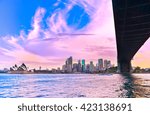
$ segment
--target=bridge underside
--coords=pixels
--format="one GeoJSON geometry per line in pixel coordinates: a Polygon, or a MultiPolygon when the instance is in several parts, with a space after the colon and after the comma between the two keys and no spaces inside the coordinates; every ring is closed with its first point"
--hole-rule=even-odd
{"type": "Polygon", "coordinates": [[[114,17],[116,34],[117,47],[118,57],[118,63],[119,71],[122,73],[130,72],[131,68],[131,61],[134,56],[136,53],[149,37],[150,35],[150,0],[112,0],[113,4],[114,17]]]}

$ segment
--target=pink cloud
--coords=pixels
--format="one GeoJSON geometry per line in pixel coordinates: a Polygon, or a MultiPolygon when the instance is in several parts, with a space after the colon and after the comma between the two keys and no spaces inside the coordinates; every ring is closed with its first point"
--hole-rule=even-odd
{"type": "MultiPolygon", "coordinates": [[[[10,63],[26,62],[32,65],[32,66],[36,65],[41,64],[48,66],[48,65],[55,66],[61,66],[64,62],[67,57],[73,56],[75,60],[84,58],[89,61],[94,59],[95,61],[99,58],[106,58],[111,59],[116,64],[116,49],[115,34],[114,27],[113,14],[111,0],[75,0],[71,0],[65,9],[61,10],[57,10],[50,16],[46,20],[48,28],[44,29],[42,26],[43,19],[45,15],[46,11],[44,8],[38,8],[34,16],[31,24],[32,28],[27,35],[23,30],[20,31],[20,35],[16,37],[12,36],[8,38],[4,38],[9,45],[13,47],[11,51],[4,47],[2,54],[5,56],[0,59],[4,59],[4,57],[12,57],[14,60],[9,59],[10,63]],[[83,29],[77,30],[74,28],[67,25],[66,18],[67,12],[76,4],[83,7],[90,17],[91,21],[83,29]],[[23,44],[20,44],[20,40],[21,42],[23,44]]],[[[0,61],[1,64],[4,61],[0,61]]],[[[3,49],[0,45],[1,50],[3,49]]]]}

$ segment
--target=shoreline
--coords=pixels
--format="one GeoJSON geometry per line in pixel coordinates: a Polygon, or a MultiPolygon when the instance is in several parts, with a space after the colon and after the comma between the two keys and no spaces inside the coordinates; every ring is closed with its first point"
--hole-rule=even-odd
{"type": "Polygon", "coordinates": [[[61,75],[66,74],[102,74],[100,75],[107,74],[119,74],[117,73],[0,73],[1,74],[63,74],[61,75]]]}
{"type": "MultiPolygon", "coordinates": [[[[43,72],[39,73],[27,72],[19,73],[21,72],[16,73],[18,72],[14,73],[16,72],[12,73],[6,72],[0,72],[0,74],[63,74],[61,75],[66,74],[98,74],[102,75],[109,74],[122,74],[120,73],[41,73],[43,72]]],[[[129,73],[132,74],[150,74],[150,73],[129,73]]]]}

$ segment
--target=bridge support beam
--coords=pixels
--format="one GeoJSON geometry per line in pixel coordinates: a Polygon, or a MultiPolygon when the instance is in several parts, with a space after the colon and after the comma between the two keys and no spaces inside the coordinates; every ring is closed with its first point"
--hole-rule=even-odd
{"type": "Polygon", "coordinates": [[[131,73],[132,66],[131,65],[131,61],[122,61],[118,62],[118,72],[121,73],[131,73]]]}

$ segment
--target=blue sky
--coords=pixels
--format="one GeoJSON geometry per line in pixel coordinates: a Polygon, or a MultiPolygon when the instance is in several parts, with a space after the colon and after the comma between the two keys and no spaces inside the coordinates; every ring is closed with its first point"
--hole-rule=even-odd
{"type": "MultiPolygon", "coordinates": [[[[69,3],[69,1],[65,0],[61,0],[62,1],[58,3],[60,4],[56,6],[54,6],[59,0],[0,0],[0,27],[3,27],[1,28],[0,29],[0,36],[9,35],[14,35],[19,34],[20,30],[24,29],[27,33],[30,28],[31,30],[31,24],[32,18],[34,15],[37,9],[37,8],[41,7],[45,8],[47,12],[44,18],[46,19],[48,15],[49,16],[52,15],[53,12],[57,10],[60,10],[65,8],[67,4],[64,3],[69,3]]],[[[67,24],[70,26],[74,26],[79,29],[85,26],[90,20],[89,16],[88,15],[84,10],[85,9],[79,6],[80,5],[75,5],[69,12],[68,10],[67,24]],[[82,18],[79,23],[78,20],[81,16],[82,13],[82,18]]],[[[44,19],[43,24],[46,27],[45,21],[44,19]]]]}
{"type": "Polygon", "coordinates": [[[1,0],[0,3],[0,13],[1,17],[0,22],[0,27],[4,27],[2,28],[0,28],[0,35],[5,35],[9,34],[14,35],[19,33],[21,28],[22,30],[23,28],[28,29],[30,28],[30,24],[32,17],[33,16],[35,12],[37,7],[38,7],[38,3],[36,1],[38,0],[1,0]]]}
{"type": "Polygon", "coordinates": [[[19,33],[21,29],[27,30],[31,28],[31,21],[33,16],[35,12],[38,7],[46,7],[44,8],[48,9],[57,1],[55,0],[1,0],[0,3],[0,12],[1,16],[0,23],[0,27],[2,27],[4,28],[0,28],[0,35],[5,35],[9,34],[14,35],[19,33]]]}

